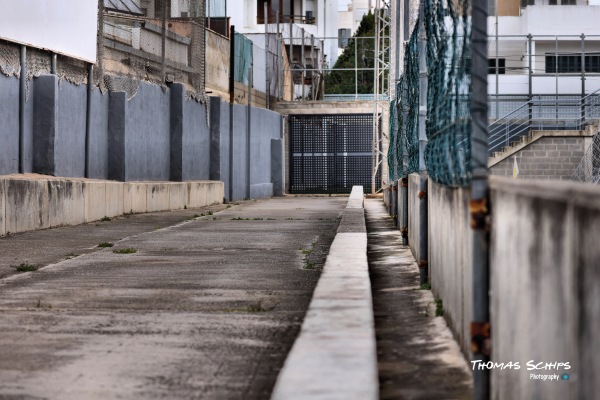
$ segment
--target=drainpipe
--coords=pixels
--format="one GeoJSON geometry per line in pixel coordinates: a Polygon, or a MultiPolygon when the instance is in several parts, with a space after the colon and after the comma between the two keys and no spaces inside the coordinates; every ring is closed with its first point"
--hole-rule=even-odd
{"type": "Polygon", "coordinates": [[[25,173],[25,116],[27,81],[27,66],[26,55],[27,49],[25,45],[21,45],[20,50],[20,63],[21,67],[20,76],[19,105],[19,165],[18,169],[19,173],[25,173]]]}

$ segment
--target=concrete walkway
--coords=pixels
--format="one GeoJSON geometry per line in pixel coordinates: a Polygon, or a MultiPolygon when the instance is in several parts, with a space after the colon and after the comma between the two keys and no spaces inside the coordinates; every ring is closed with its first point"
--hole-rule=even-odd
{"type": "MultiPolygon", "coordinates": [[[[0,281],[0,398],[49,399],[267,399],[299,329],[347,198],[307,198],[303,197],[251,202],[172,226],[171,213],[155,214],[152,221],[141,222],[146,216],[88,225],[35,232],[0,239],[5,275],[8,263],[43,263],[62,260],[37,271],[8,276],[0,281]],[[96,246],[100,241],[114,241],[114,247],[97,251],[96,246]],[[65,255],[85,253],[86,249],[92,252],[67,260],[65,255]],[[131,227],[135,220],[145,227],[136,231],[131,227]],[[136,253],[126,254],[113,252],[126,249],[136,253]]],[[[202,212],[187,211],[179,220],[202,212]]]]}
{"type": "Polygon", "coordinates": [[[400,233],[389,216],[381,199],[366,199],[365,208],[368,237],[368,256],[373,297],[378,356],[380,395],[380,399],[413,399],[417,400],[440,399],[471,399],[471,373],[468,366],[450,332],[443,317],[436,315],[436,304],[430,290],[419,290],[419,270],[409,248],[401,244],[400,233]]]}

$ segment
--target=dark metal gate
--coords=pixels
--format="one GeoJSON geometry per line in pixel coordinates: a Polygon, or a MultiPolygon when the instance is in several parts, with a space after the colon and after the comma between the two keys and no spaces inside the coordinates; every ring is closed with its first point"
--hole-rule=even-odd
{"type": "MultiPolygon", "coordinates": [[[[342,193],[350,193],[353,185],[362,185],[366,194],[371,192],[373,114],[355,114],[315,115],[289,115],[290,149],[290,193],[299,194],[306,194],[317,193],[323,194],[342,193]]],[[[377,190],[381,186],[379,177],[376,182],[377,190]]]]}

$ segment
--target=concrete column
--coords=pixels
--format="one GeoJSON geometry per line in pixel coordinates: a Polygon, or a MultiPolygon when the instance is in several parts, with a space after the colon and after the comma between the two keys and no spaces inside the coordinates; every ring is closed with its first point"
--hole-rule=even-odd
{"type": "Polygon", "coordinates": [[[284,192],[284,154],[283,139],[271,139],[271,181],[273,184],[273,196],[283,196],[284,192]]]}
{"type": "Polygon", "coordinates": [[[108,134],[108,178],[111,180],[126,181],[125,145],[125,136],[126,132],[125,128],[127,97],[126,93],[122,92],[111,92],[109,96],[109,111],[108,134]]]}
{"type": "Polygon", "coordinates": [[[183,175],[183,117],[184,87],[182,84],[174,83],[169,85],[170,91],[170,181],[183,181],[183,175]]]}
{"type": "Polygon", "coordinates": [[[221,107],[222,103],[219,97],[213,96],[215,97],[210,97],[210,155],[209,178],[211,180],[222,181],[221,170],[221,107]]]}
{"type": "Polygon", "coordinates": [[[33,105],[34,114],[33,125],[33,172],[50,175],[54,175],[56,170],[55,155],[57,116],[58,88],[58,78],[54,75],[43,75],[35,80],[35,93],[33,105]]]}

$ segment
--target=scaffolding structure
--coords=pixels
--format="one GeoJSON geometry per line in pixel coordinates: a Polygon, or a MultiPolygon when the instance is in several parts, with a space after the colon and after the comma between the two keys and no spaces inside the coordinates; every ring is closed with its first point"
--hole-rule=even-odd
{"type": "MultiPolygon", "coordinates": [[[[389,116],[390,107],[389,103],[390,93],[390,21],[391,12],[390,0],[376,0],[375,15],[376,30],[375,45],[374,99],[373,112],[373,144],[372,151],[373,155],[372,174],[372,193],[376,193],[376,181],[378,176],[383,180],[387,176],[387,172],[384,167],[385,154],[387,153],[387,138],[390,136],[381,130],[387,125],[381,123],[387,120],[386,116],[389,116]]],[[[385,186],[383,181],[381,187],[385,186]]]]}

